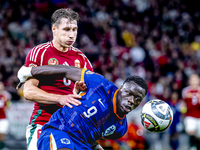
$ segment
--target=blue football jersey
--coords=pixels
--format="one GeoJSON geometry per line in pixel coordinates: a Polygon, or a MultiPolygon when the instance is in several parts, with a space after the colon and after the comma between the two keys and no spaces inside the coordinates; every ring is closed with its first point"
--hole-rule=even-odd
{"type": "Polygon", "coordinates": [[[110,139],[114,140],[120,138],[126,133],[127,129],[127,123],[126,116],[120,118],[116,113],[116,96],[118,89],[115,85],[100,74],[94,73],[88,70],[83,69],[82,74],[81,80],[85,82],[87,86],[87,90],[81,99],[82,104],[78,106],[73,106],[72,109],[66,106],[56,111],[52,116],[49,122],[43,126],[42,130],[50,126],[54,128],[58,129],[67,133],[75,139],[80,142],[89,146],[90,146],[97,140],[102,139],[100,138],[106,139],[110,139]]]}

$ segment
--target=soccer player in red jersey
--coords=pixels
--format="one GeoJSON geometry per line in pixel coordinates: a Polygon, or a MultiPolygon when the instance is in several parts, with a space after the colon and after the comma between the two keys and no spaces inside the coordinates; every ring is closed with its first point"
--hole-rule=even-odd
{"type": "Polygon", "coordinates": [[[9,125],[8,120],[6,116],[6,111],[8,108],[11,97],[10,93],[9,93],[6,91],[5,91],[3,82],[0,82],[0,149],[3,149],[5,145],[4,142],[4,138],[5,134],[9,133],[8,132],[8,129],[9,125]]]}
{"type": "MultiPolygon", "coordinates": [[[[74,66],[80,68],[86,68],[93,72],[93,69],[90,62],[82,52],[78,49],[73,46],[77,36],[77,31],[78,27],[77,25],[80,20],[78,13],[68,8],[66,9],[59,9],[54,12],[51,17],[52,30],[53,34],[53,40],[43,44],[41,44],[31,49],[26,58],[25,66],[31,66],[56,65],[61,65],[74,66]]],[[[37,150],[37,140],[40,134],[41,129],[44,124],[49,121],[52,114],[58,109],[64,106],[72,107],[71,103],[76,106],[82,103],[76,99],[81,97],[77,94],[73,94],[74,83],[70,80],[58,75],[59,76],[51,76],[51,78],[42,78],[40,81],[34,78],[30,78],[24,85],[24,97],[28,100],[34,101],[34,109],[30,121],[29,125],[27,126],[26,133],[27,144],[28,150],[37,150]]]]}
{"type": "Polygon", "coordinates": [[[184,120],[185,125],[185,129],[186,133],[190,136],[190,141],[189,139],[191,149],[196,149],[198,146],[200,135],[200,90],[199,86],[200,80],[198,75],[196,74],[194,74],[190,76],[189,81],[189,86],[183,89],[182,92],[182,97],[184,100],[186,104],[187,109],[186,116],[184,120]]]}

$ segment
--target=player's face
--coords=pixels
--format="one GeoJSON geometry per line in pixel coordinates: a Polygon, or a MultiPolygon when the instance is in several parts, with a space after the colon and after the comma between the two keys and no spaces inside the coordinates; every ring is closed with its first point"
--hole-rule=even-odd
{"type": "Polygon", "coordinates": [[[78,30],[77,22],[76,20],[70,21],[66,18],[62,18],[59,25],[55,26],[52,26],[52,27],[54,38],[59,44],[60,45],[65,48],[69,48],[73,45],[76,40],[77,34],[77,28],[78,30]]]}
{"type": "Polygon", "coordinates": [[[191,75],[189,82],[190,86],[195,87],[193,88],[197,88],[199,85],[200,81],[199,80],[199,76],[195,74],[193,75],[191,75]]]}
{"type": "Polygon", "coordinates": [[[120,87],[119,91],[117,95],[117,113],[119,116],[123,116],[128,113],[134,109],[140,104],[142,100],[145,96],[145,89],[144,89],[135,83],[136,82],[131,81],[131,82],[126,83],[120,87]]]}

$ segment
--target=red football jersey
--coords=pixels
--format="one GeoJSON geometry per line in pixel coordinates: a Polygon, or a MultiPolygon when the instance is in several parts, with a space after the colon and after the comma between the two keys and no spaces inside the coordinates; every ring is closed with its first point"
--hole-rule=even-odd
{"type": "Polygon", "coordinates": [[[6,115],[4,110],[6,106],[6,101],[7,103],[6,97],[2,95],[0,95],[0,119],[2,119],[6,118],[6,115]]]}
{"type": "Polygon", "coordinates": [[[198,90],[188,90],[186,94],[184,99],[187,107],[187,111],[186,115],[189,116],[197,118],[200,118],[200,91],[198,90]]]}
{"type": "MultiPolygon", "coordinates": [[[[53,45],[52,41],[37,46],[30,50],[26,58],[25,66],[33,66],[54,65],[66,65],[89,69],[91,71],[93,71],[92,65],[85,55],[79,50],[76,48],[72,47],[66,52],[62,52],[57,50],[53,45]]],[[[74,87],[74,83],[72,81],[62,77],[56,76],[46,77],[42,76],[39,83],[39,88],[49,93],[62,94],[60,95],[72,94],[72,91],[74,87]]],[[[35,102],[34,107],[34,109],[29,124],[37,124],[44,125],[50,118],[53,113],[62,106],[57,104],[52,105],[48,104],[40,104],[35,102]]]]}

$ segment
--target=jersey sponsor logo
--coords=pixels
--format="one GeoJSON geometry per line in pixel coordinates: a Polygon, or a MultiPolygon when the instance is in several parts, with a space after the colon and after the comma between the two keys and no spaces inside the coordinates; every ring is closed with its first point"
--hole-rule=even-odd
{"type": "Polygon", "coordinates": [[[62,64],[68,66],[69,66],[69,65],[66,61],[62,64]]]}
{"type": "Polygon", "coordinates": [[[116,129],[116,127],[117,126],[113,125],[111,126],[105,130],[104,136],[108,136],[114,133],[116,129]]]}
{"type": "Polygon", "coordinates": [[[62,143],[67,145],[68,144],[70,144],[70,140],[66,138],[62,138],[61,140],[61,144],[62,143]]]}
{"type": "Polygon", "coordinates": [[[28,65],[30,66],[28,67],[36,67],[37,65],[32,63],[28,65]]]}
{"type": "Polygon", "coordinates": [[[101,103],[101,106],[102,104],[104,108],[105,106],[101,100],[101,98],[97,100],[101,103]]]}
{"type": "Polygon", "coordinates": [[[58,60],[55,58],[51,58],[50,60],[49,58],[48,64],[51,65],[57,65],[58,64],[58,60]]]}
{"type": "Polygon", "coordinates": [[[80,68],[81,66],[80,67],[80,62],[77,58],[74,63],[75,65],[75,67],[80,68]]]}

